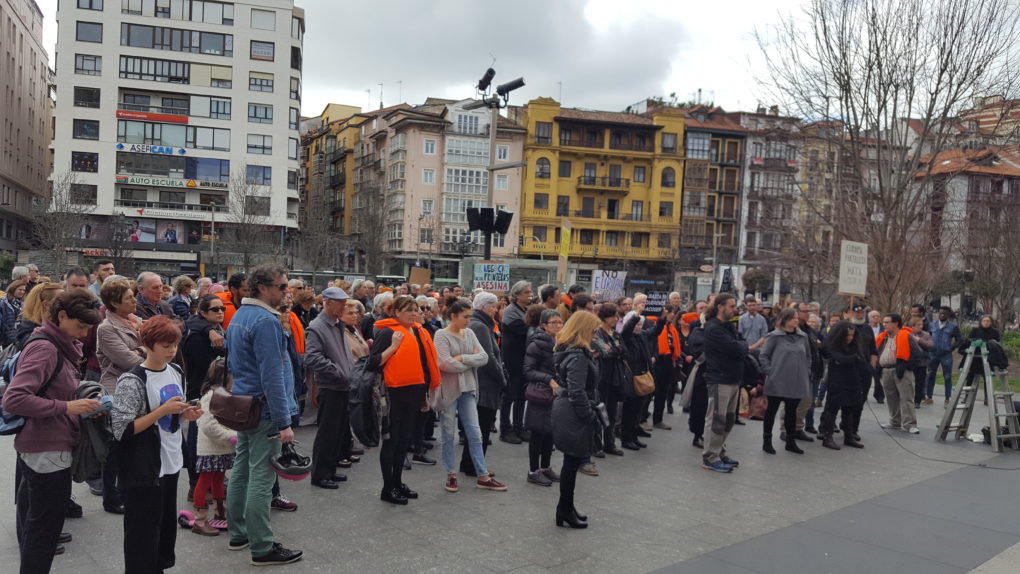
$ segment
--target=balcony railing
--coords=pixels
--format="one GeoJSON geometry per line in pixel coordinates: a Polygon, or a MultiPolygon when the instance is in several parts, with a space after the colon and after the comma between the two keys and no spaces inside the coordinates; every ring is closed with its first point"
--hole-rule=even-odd
{"type": "Polygon", "coordinates": [[[576,210],[572,213],[574,217],[585,218],[598,218],[599,216],[598,212],[594,210],[576,210]]]}
{"type": "Polygon", "coordinates": [[[327,207],[330,212],[334,214],[339,212],[343,212],[345,208],[345,200],[335,200],[328,202],[327,207]]]}
{"type": "Polygon", "coordinates": [[[647,152],[654,152],[654,145],[651,143],[639,143],[635,142],[633,143],[625,141],[616,141],[610,140],[610,149],[626,151],[647,152]]]}
{"type": "Polygon", "coordinates": [[[574,137],[568,138],[560,137],[560,146],[581,147],[603,149],[605,146],[605,141],[603,137],[589,138],[574,137]]]}
{"type": "MultiPolygon", "coordinates": [[[[622,237],[617,238],[618,245],[611,245],[603,243],[586,245],[582,245],[576,241],[572,242],[569,249],[569,256],[602,259],[631,259],[644,260],[667,259],[673,257],[673,249],[647,246],[636,247],[629,245],[630,238],[622,237]]],[[[533,238],[526,237],[525,242],[521,249],[522,253],[532,255],[553,256],[559,254],[560,244],[553,241],[553,237],[548,237],[546,241],[537,241],[533,238]]]]}
{"type": "Polygon", "coordinates": [[[228,207],[224,205],[214,204],[195,204],[164,202],[160,202],[133,200],[114,199],[115,206],[139,208],[145,208],[172,209],[186,211],[195,211],[225,213],[229,211],[228,207]]]}
{"type": "Polygon", "coordinates": [[[578,177],[577,182],[577,188],[592,188],[602,190],[619,191],[624,193],[629,192],[630,183],[630,179],[617,177],[583,175],[578,177]]]}
{"type": "Polygon", "coordinates": [[[178,107],[156,106],[143,105],[123,102],[118,102],[117,110],[141,112],[146,113],[152,113],[178,115],[186,116],[190,115],[190,109],[186,107],[178,107]]]}
{"type": "Polygon", "coordinates": [[[772,170],[795,171],[799,168],[799,164],[797,160],[793,159],[780,158],[776,157],[753,157],[750,162],[751,169],[765,169],[772,170]]]}
{"type": "Polygon", "coordinates": [[[342,172],[336,175],[330,176],[329,183],[330,187],[335,187],[343,185],[346,183],[346,173],[342,172]]]}

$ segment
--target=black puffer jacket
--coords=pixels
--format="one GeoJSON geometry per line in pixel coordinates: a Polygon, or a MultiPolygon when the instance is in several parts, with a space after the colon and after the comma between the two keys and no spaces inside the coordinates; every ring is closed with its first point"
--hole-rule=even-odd
{"type": "MultiPolygon", "coordinates": [[[[539,328],[531,328],[528,337],[528,343],[524,360],[523,368],[526,384],[548,387],[550,378],[556,380],[554,360],[554,342],[551,336],[539,328]]],[[[552,432],[551,418],[552,410],[552,405],[540,405],[529,401],[525,413],[524,424],[528,430],[547,434],[552,432]]]]}
{"type": "Polygon", "coordinates": [[[745,359],[748,355],[748,344],[744,341],[740,340],[734,322],[724,322],[716,318],[711,318],[706,323],[704,333],[706,362],[709,368],[706,374],[706,382],[710,384],[727,384],[738,385],[743,383],[745,363],[745,359]]]}
{"type": "Polygon", "coordinates": [[[224,349],[217,349],[212,346],[209,335],[211,330],[218,330],[220,329],[203,318],[199,313],[190,317],[185,324],[187,328],[188,335],[181,346],[180,354],[183,358],[185,370],[185,391],[187,400],[200,399],[201,395],[200,391],[211,363],[217,358],[224,355],[224,349]]]}
{"type": "Polygon", "coordinates": [[[566,454],[577,457],[588,457],[594,452],[594,437],[598,427],[592,407],[596,405],[598,374],[598,368],[589,350],[576,347],[571,347],[554,352],[554,360],[561,387],[555,398],[552,411],[554,446],[566,454]]]}

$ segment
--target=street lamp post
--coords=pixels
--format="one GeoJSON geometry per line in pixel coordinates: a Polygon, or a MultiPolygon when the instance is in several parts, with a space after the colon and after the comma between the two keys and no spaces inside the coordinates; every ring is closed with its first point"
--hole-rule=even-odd
{"type": "Polygon", "coordinates": [[[716,282],[719,271],[717,252],[718,244],[718,238],[726,236],[720,232],[713,234],[713,248],[712,263],[713,267],[712,286],[712,293],[715,293],[717,284],[716,282]]]}

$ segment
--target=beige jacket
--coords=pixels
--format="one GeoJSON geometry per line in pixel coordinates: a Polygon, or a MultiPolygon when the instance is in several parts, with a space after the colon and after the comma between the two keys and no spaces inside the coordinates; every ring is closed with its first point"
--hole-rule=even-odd
{"type": "Polygon", "coordinates": [[[144,362],[144,353],[137,330],[141,325],[141,319],[133,315],[129,317],[134,326],[125,322],[113,313],[109,313],[97,329],[97,356],[101,369],[101,377],[100,382],[108,393],[113,394],[119,377],[123,373],[128,371],[144,362]]]}
{"type": "Polygon", "coordinates": [[[210,456],[230,454],[235,453],[235,446],[229,441],[236,436],[236,431],[228,428],[219,423],[211,413],[210,404],[213,391],[209,390],[201,397],[201,407],[204,412],[197,422],[199,428],[196,452],[198,456],[210,456]]]}

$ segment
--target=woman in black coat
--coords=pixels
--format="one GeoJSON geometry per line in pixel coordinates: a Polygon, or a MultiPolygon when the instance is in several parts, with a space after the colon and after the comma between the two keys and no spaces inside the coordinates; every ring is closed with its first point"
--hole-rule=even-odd
{"type": "Polygon", "coordinates": [[[851,323],[844,320],[837,323],[831,328],[823,344],[823,357],[828,360],[827,392],[824,410],[820,418],[819,435],[822,440],[822,446],[839,451],[839,446],[832,440],[837,412],[842,410],[841,421],[845,445],[857,448],[864,448],[854,437],[853,422],[856,417],[855,413],[862,399],[859,391],[861,378],[868,369],[867,360],[860,347],[855,340],[857,331],[851,323]]]}
{"type": "Polygon", "coordinates": [[[557,378],[561,385],[553,404],[553,435],[556,448],[564,453],[564,462],[561,470],[560,496],[556,511],[556,524],[561,527],[565,523],[572,528],[587,528],[587,517],[578,513],[574,505],[574,494],[577,472],[584,461],[593,454],[594,435],[601,424],[596,416],[598,368],[592,355],[591,343],[601,321],[593,314],[585,310],[573,313],[559,334],[554,356],[557,378]]]}
{"type": "MultiPolygon", "coordinates": [[[[641,330],[645,320],[639,313],[631,312],[625,319],[625,323],[620,335],[624,344],[626,355],[625,359],[630,371],[630,375],[634,376],[649,372],[651,368],[651,356],[645,335],[641,330]]],[[[623,447],[632,450],[638,450],[647,446],[637,437],[651,437],[649,433],[640,428],[639,423],[640,413],[646,397],[637,396],[634,392],[633,380],[623,382],[622,386],[624,399],[621,416],[621,441],[623,447]]]]}
{"type": "MultiPolygon", "coordinates": [[[[477,402],[478,418],[482,436],[483,452],[487,451],[487,447],[490,443],[490,435],[500,404],[502,395],[507,385],[503,370],[501,350],[494,331],[495,325],[495,316],[498,310],[498,299],[493,293],[483,292],[475,296],[472,305],[474,310],[468,328],[473,331],[488,359],[487,365],[478,368],[476,375],[478,384],[477,402]]],[[[475,477],[476,473],[468,448],[467,440],[465,442],[459,470],[468,476],[475,477]]]]}
{"type": "MultiPolygon", "coordinates": [[[[539,391],[542,395],[552,397],[559,388],[556,378],[556,371],[553,360],[555,340],[564,323],[559,312],[553,309],[546,309],[541,312],[538,326],[530,329],[523,367],[525,382],[530,391],[539,391]]],[[[529,444],[529,454],[530,470],[527,479],[529,483],[547,486],[559,481],[560,477],[551,468],[551,456],[553,448],[552,421],[552,404],[528,400],[524,421],[525,428],[531,433],[529,444]]],[[[532,312],[530,307],[525,319],[532,312]]]]}
{"type": "MultiPolygon", "coordinates": [[[[959,351],[962,356],[959,369],[963,369],[963,365],[966,360],[966,352],[969,348],[972,341],[978,340],[982,340],[986,342],[992,341],[1001,342],[1001,336],[999,332],[995,327],[993,318],[988,315],[984,315],[979,322],[979,326],[974,328],[970,331],[968,339],[963,342],[959,347],[959,351]]],[[[970,386],[974,379],[979,377],[983,380],[984,374],[983,361],[978,353],[972,361],[968,375],[966,379],[965,386],[970,386]]]]}
{"type": "Polygon", "coordinates": [[[599,309],[597,315],[601,322],[601,327],[597,332],[592,344],[600,370],[599,397],[606,406],[609,423],[603,430],[602,443],[604,452],[622,457],[625,453],[615,445],[615,425],[617,404],[623,399],[623,386],[632,382],[625,379],[625,368],[623,362],[627,353],[621,338],[614,330],[619,319],[617,314],[618,308],[614,303],[604,303],[599,309]]]}

